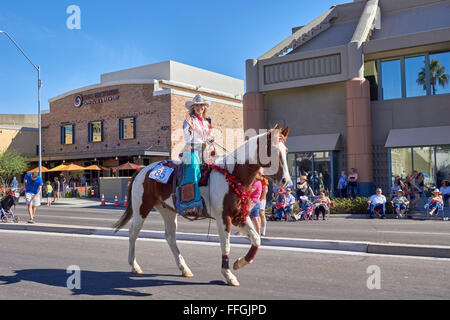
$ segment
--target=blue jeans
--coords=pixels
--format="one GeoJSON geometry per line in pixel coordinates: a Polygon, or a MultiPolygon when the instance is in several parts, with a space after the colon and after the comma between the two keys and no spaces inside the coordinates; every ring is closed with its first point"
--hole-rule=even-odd
{"type": "Polygon", "coordinates": [[[352,197],[355,198],[358,196],[358,187],[357,183],[353,184],[354,183],[349,183],[347,189],[347,193],[350,198],[352,197]]]}
{"type": "Polygon", "coordinates": [[[373,217],[374,215],[375,208],[376,209],[380,209],[382,217],[383,216],[385,216],[385,204],[371,204],[370,207],[370,216],[373,217]]]}

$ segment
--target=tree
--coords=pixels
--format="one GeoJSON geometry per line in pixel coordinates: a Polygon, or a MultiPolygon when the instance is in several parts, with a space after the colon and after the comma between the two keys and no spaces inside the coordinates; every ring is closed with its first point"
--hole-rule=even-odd
{"type": "Polygon", "coordinates": [[[28,162],[27,158],[26,158],[15,151],[5,151],[0,157],[0,184],[6,186],[11,181],[14,176],[19,176],[23,174],[28,168],[28,162]]]}
{"type": "MultiPolygon", "coordinates": [[[[439,60],[432,59],[430,63],[430,82],[433,90],[432,94],[435,95],[436,93],[436,86],[438,83],[441,87],[445,87],[449,82],[449,74],[445,72],[445,67],[439,64],[439,60]]],[[[426,90],[427,83],[426,82],[426,71],[424,66],[418,75],[418,79],[416,80],[419,85],[423,85],[423,89],[426,90]]]]}

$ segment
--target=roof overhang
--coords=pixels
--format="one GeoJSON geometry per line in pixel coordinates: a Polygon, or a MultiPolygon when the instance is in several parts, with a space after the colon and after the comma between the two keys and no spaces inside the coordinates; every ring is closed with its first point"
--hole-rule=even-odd
{"type": "Polygon", "coordinates": [[[390,130],[385,146],[387,148],[413,147],[424,146],[446,145],[450,145],[450,126],[441,126],[439,127],[428,127],[418,128],[398,129],[394,129],[390,130]]]}
{"type": "Polygon", "coordinates": [[[340,140],[341,134],[339,133],[335,133],[333,134],[310,135],[298,136],[288,136],[287,141],[287,147],[289,150],[289,152],[309,152],[332,151],[341,150],[340,140]]]}
{"type": "MultiPolygon", "coordinates": [[[[101,158],[120,157],[143,156],[147,156],[170,157],[170,152],[166,152],[143,150],[137,150],[135,151],[118,151],[110,152],[90,153],[66,154],[62,155],[58,154],[59,155],[43,155],[42,158],[43,161],[74,160],[88,159],[101,158]]],[[[32,158],[28,160],[32,161],[38,161],[38,157],[32,158]]]]}

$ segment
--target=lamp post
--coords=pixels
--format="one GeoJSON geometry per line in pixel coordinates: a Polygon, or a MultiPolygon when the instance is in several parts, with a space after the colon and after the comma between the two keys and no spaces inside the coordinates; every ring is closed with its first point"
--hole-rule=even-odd
{"type": "Polygon", "coordinates": [[[40,91],[42,84],[40,77],[40,66],[36,66],[24,52],[20,47],[6,31],[0,30],[0,34],[4,34],[8,37],[18,50],[19,50],[38,72],[38,155],[39,161],[38,159],[39,167],[39,175],[42,179],[42,147],[41,126],[41,120],[40,99],[40,91]]]}

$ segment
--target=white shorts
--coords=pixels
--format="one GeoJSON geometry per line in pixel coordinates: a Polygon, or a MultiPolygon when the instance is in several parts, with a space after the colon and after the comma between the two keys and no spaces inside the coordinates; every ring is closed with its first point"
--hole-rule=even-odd
{"type": "Polygon", "coordinates": [[[35,194],[30,193],[26,193],[25,195],[26,203],[28,206],[30,203],[35,207],[39,207],[41,205],[40,196],[40,195],[35,197],[35,198],[32,202],[32,200],[35,195],[35,194]]]}
{"type": "Polygon", "coordinates": [[[261,200],[260,203],[260,210],[265,210],[266,208],[266,200],[261,200]]]}

